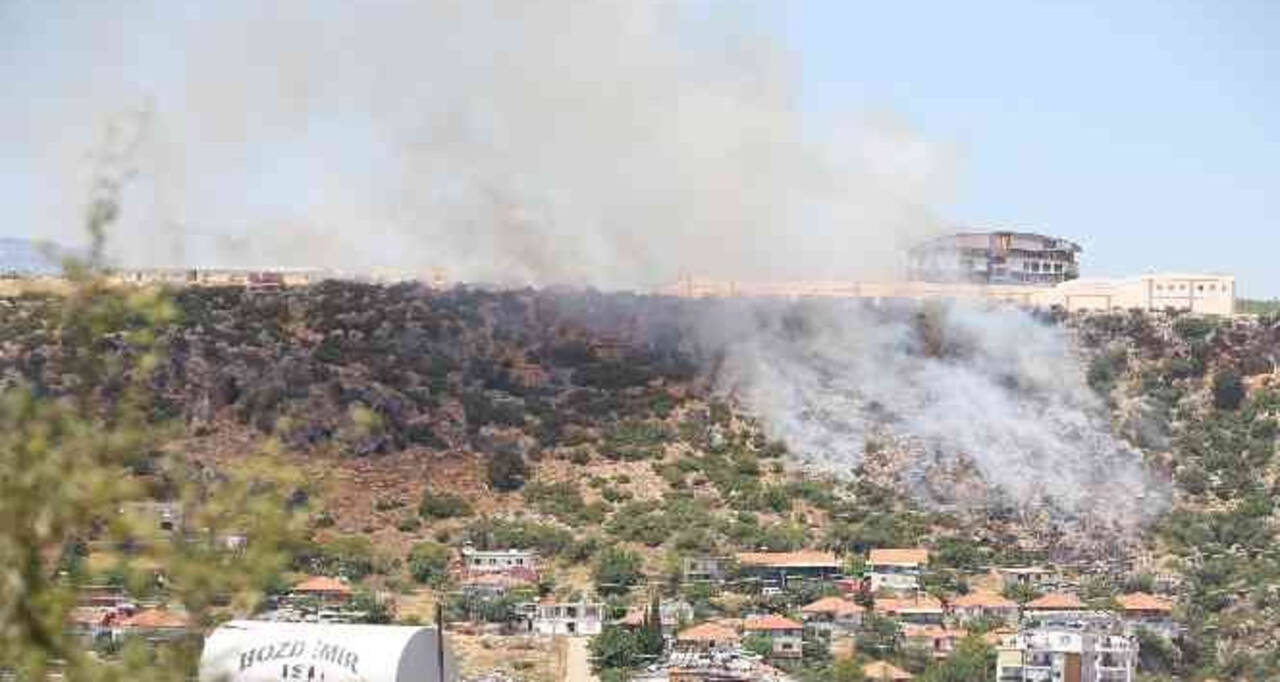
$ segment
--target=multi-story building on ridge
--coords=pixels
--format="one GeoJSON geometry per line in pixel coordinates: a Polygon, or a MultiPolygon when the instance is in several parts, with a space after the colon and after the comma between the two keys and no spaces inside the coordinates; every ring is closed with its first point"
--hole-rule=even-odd
{"type": "Polygon", "coordinates": [[[911,280],[931,282],[967,282],[991,284],[1026,284],[1053,285],[1079,277],[1078,255],[1082,250],[1078,244],[1065,239],[1033,233],[1008,231],[964,232],[937,237],[912,247],[907,255],[911,280]]]}
{"type": "Polygon", "coordinates": [[[1060,622],[1027,629],[1001,637],[997,649],[997,682],[1132,682],[1138,653],[1137,641],[1116,624],[1078,619],[1074,623],[1060,622]]]}

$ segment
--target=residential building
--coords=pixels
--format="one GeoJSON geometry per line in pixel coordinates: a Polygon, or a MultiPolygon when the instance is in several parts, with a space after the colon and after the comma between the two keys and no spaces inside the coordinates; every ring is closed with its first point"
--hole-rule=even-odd
{"type": "Polygon", "coordinates": [[[323,605],[336,606],[346,605],[350,600],[353,594],[352,588],[344,581],[326,576],[312,576],[296,584],[290,592],[289,597],[291,601],[314,600],[323,605]]]}
{"type": "Polygon", "coordinates": [[[914,679],[913,675],[889,663],[882,661],[873,661],[863,666],[863,670],[868,682],[906,682],[914,679]]]}
{"type": "Polygon", "coordinates": [[[520,612],[526,622],[527,631],[542,635],[590,636],[601,634],[606,606],[599,602],[582,601],[567,603],[559,603],[552,600],[545,600],[539,603],[528,603],[521,605],[520,612]]]}
{"type": "Polygon", "coordinates": [[[767,636],[772,644],[770,657],[781,659],[797,659],[803,657],[803,625],[785,617],[772,614],[749,617],[743,624],[743,631],[748,634],[761,634],[767,636]]]}
{"type": "Polygon", "coordinates": [[[724,561],[718,557],[706,556],[699,556],[695,557],[685,557],[682,561],[682,574],[684,582],[721,582],[724,578],[724,561]]]}
{"type": "Polygon", "coordinates": [[[735,651],[740,647],[741,637],[734,629],[712,622],[707,622],[680,631],[676,637],[675,650],[682,652],[699,652],[703,653],[735,651]]]}
{"type": "Polygon", "coordinates": [[[1058,592],[1044,595],[1023,605],[1022,610],[1025,617],[1035,619],[1059,619],[1064,616],[1068,617],[1086,612],[1088,607],[1075,594],[1058,592]]]}
{"type": "Polygon", "coordinates": [[[942,602],[924,593],[910,597],[904,598],[875,598],[873,610],[878,614],[893,618],[904,624],[917,625],[942,625],[945,611],[942,602]]]}
{"type": "Polygon", "coordinates": [[[736,559],[740,569],[744,574],[759,579],[764,587],[785,588],[788,580],[803,579],[827,580],[839,574],[842,566],[834,553],[829,552],[805,550],[794,552],[753,552],[736,554],[736,559]]]}
{"type": "Polygon", "coordinates": [[[908,252],[910,277],[916,280],[930,282],[969,282],[987,284],[1025,284],[1052,285],[1075,279],[1079,274],[1078,254],[1083,250],[1079,245],[1061,238],[1025,232],[997,231],[956,233],[935,238],[914,246],[908,252]]]}
{"type": "MultiPolygon", "coordinates": [[[[659,608],[659,616],[661,629],[665,633],[674,633],[684,625],[692,621],[694,617],[693,607],[689,603],[679,600],[661,601],[659,608]]],[[[649,606],[631,608],[618,623],[625,627],[634,628],[643,625],[648,615],[649,606]]]]}
{"type": "Polygon", "coordinates": [[[935,659],[943,659],[950,655],[955,648],[957,642],[967,635],[966,630],[941,627],[936,625],[904,625],[902,629],[903,642],[906,647],[925,652],[935,659]]]}
{"type": "Polygon", "coordinates": [[[947,606],[948,613],[954,621],[963,625],[978,620],[998,621],[1007,624],[1014,624],[1018,616],[1018,604],[996,593],[987,591],[974,591],[950,600],[947,606]]]}
{"type": "Polygon", "coordinates": [[[919,548],[870,549],[867,562],[871,591],[876,592],[881,590],[898,591],[913,591],[919,589],[919,576],[928,563],[928,550],[919,548]]]}
{"type": "Polygon", "coordinates": [[[1116,600],[1119,605],[1122,619],[1130,629],[1145,628],[1168,638],[1178,635],[1178,628],[1172,617],[1173,605],[1172,601],[1166,598],[1145,593],[1132,593],[1117,597],[1116,600]]]}
{"type": "Polygon", "coordinates": [[[470,545],[462,547],[461,554],[464,571],[472,573],[479,572],[498,572],[518,568],[537,570],[537,553],[531,550],[519,549],[479,550],[470,545]]]}
{"type": "Polygon", "coordinates": [[[856,630],[861,627],[865,609],[857,603],[840,597],[824,597],[801,608],[802,619],[807,627],[828,633],[840,632],[847,633],[856,630]]]}
{"type": "Polygon", "coordinates": [[[1088,626],[1084,628],[1065,626],[1049,626],[1024,631],[1003,637],[997,648],[997,682],[1132,682],[1138,649],[1134,639],[1112,628],[1088,626]]]}
{"type": "Polygon", "coordinates": [[[527,590],[536,589],[538,578],[537,574],[528,568],[515,568],[504,571],[486,571],[467,575],[460,582],[461,591],[468,596],[477,597],[499,597],[516,590],[527,590]]]}
{"type": "Polygon", "coordinates": [[[1057,579],[1054,571],[1040,566],[1028,566],[1026,567],[1000,567],[996,569],[1003,589],[1008,589],[1019,587],[1041,592],[1056,588],[1057,579]]]}
{"type": "Polygon", "coordinates": [[[139,636],[149,641],[169,641],[190,636],[195,632],[190,616],[184,611],[172,610],[164,608],[152,608],[143,610],[131,616],[122,619],[116,623],[112,633],[113,637],[117,639],[128,636],[139,636]]]}

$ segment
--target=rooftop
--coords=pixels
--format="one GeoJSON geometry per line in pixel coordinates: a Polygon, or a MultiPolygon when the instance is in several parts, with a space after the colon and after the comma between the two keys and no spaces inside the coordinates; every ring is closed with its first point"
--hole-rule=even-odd
{"type": "Polygon", "coordinates": [[[955,598],[950,602],[953,607],[1006,608],[1017,608],[1017,603],[1004,597],[997,593],[986,591],[975,591],[955,598]]]}
{"type": "Polygon", "coordinates": [[[191,619],[186,613],[160,608],[154,608],[141,611],[121,622],[122,627],[148,629],[175,629],[186,628],[191,625],[191,619]]]}
{"type": "Polygon", "coordinates": [[[927,564],[929,555],[927,549],[919,548],[884,548],[880,549],[871,549],[869,553],[868,564],[876,565],[915,566],[927,564]]]}
{"type": "Polygon", "coordinates": [[[1171,612],[1173,608],[1172,600],[1146,593],[1139,592],[1120,596],[1115,599],[1124,611],[1148,611],[1171,612]]]}
{"type": "Polygon", "coordinates": [[[912,680],[913,676],[909,673],[886,662],[882,661],[875,661],[864,665],[863,671],[867,678],[873,682],[896,682],[912,680]]]}
{"type": "Polygon", "coordinates": [[[1086,607],[1075,594],[1067,593],[1051,593],[1045,595],[1026,604],[1025,608],[1031,610],[1081,610],[1086,607]]]}
{"type": "Polygon", "coordinates": [[[863,607],[851,601],[838,597],[833,596],[819,599],[801,608],[801,612],[806,613],[830,614],[837,615],[861,612],[865,610],[863,607]]]}
{"type": "Polygon", "coordinates": [[[918,597],[906,598],[879,598],[875,599],[874,607],[876,611],[889,614],[898,613],[941,613],[943,609],[942,603],[937,599],[928,595],[923,595],[918,597]]]}
{"type": "Polygon", "coordinates": [[[817,567],[838,569],[840,565],[834,553],[819,551],[805,551],[793,552],[753,552],[739,553],[735,556],[740,564],[749,566],[768,567],[810,568],[817,567]]]}
{"type": "Polygon", "coordinates": [[[748,617],[742,628],[747,631],[768,631],[791,630],[802,630],[804,626],[801,624],[787,618],[773,614],[748,617]]]}
{"type": "Polygon", "coordinates": [[[677,634],[677,641],[700,642],[710,642],[735,641],[739,639],[739,635],[733,630],[717,623],[707,622],[685,629],[677,634]]]}
{"type": "Polygon", "coordinates": [[[349,585],[338,579],[326,576],[312,576],[300,582],[294,586],[293,591],[297,593],[326,593],[351,594],[352,590],[349,585]]]}

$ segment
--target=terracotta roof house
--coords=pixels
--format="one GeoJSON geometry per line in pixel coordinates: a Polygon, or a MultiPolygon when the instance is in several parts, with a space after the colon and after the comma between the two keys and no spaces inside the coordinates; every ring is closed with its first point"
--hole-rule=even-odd
{"type": "Polygon", "coordinates": [[[906,566],[921,566],[928,563],[929,554],[927,549],[919,548],[877,548],[869,551],[867,564],[875,566],[887,566],[891,565],[906,566]]]}
{"type": "Polygon", "coordinates": [[[861,606],[849,600],[839,597],[825,597],[818,600],[801,608],[802,617],[806,625],[829,631],[835,629],[853,629],[860,627],[865,609],[861,606]]]}
{"type": "Polygon", "coordinates": [[[298,597],[315,598],[327,603],[343,603],[349,600],[353,593],[352,588],[346,583],[338,579],[326,576],[312,576],[296,584],[290,592],[291,597],[298,597]]]}
{"type": "Polygon", "coordinates": [[[927,595],[919,595],[914,597],[902,598],[880,598],[875,600],[873,608],[875,612],[898,619],[905,623],[926,625],[925,624],[941,625],[943,619],[944,607],[938,599],[927,595]]]}
{"type": "Polygon", "coordinates": [[[1085,610],[1085,606],[1075,594],[1069,593],[1050,593],[1025,604],[1023,608],[1027,611],[1076,611],[1085,610]]]}
{"type": "Polygon", "coordinates": [[[865,675],[870,682],[904,682],[914,679],[911,674],[886,662],[880,661],[875,661],[864,665],[863,670],[865,675]]]}
{"type": "Polygon", "coordinates": [[[1132,593],[1119,596],[1116,600],[1124,612],[1172,613],[1173,603],[1169,599],[1145,593],[1132,593]]]}
{"type": "Polygon", "coordinates": [[[918,589],[920,572],[928,564],[928,550],[921,548],[881,548],[870,550],[867,561],[870,587],[873,592],[882,590],[899,591],[912,591],[918,589]]]}
{"type": "Polygon", "coordinates": [[[753,616],[749,617],[744,621],[743,626],[744,631],[767,631],[771,632],[784,631],[803,630],[802,624],[785,617],[774,614],[765,614],[767,615],[753,616]]]}
{"type": "Polygon", "coordinates": [[[802,658],[803,632],[803,625],[787,618],[773,614],[754,616],[747,618],[743,625],[743,630],[748,633],[756,633],[766,635],[772,642],[771,658],[802,658]]]}
{"type": "Polygon", "coordinates": [[[1173,602],[1166,598],[1145,593],[1132,593],[1117,597],[1116,600],[1120,607],[1123,620],[1131,627],[1142,627],[1172,639],[1178,633],[1178,627],[1172,618],[1173,602]]]}
{"type": "Polygon", "coordinates": [[[1017,603],[994,592],[982,591],[976,591],[951,599],[947,607],[950,613],[959,623],[967,623],[980,618],[984,618],[1011,622],[1017,617],[1018,609],[1017,603]]]}
{"type": "Polygon", "coordinates": [[[737,632],[732,629],[713,622],[707,622],[686,629],[678,633],[676,637],[676,648],[682,651],[707,651],[719,649],[735,649],[739,646],[741,639],[737,632]]]}
{"type": "Polygon", "coordinates": [[[114,630],[114,635],[135,634],[149,640],[171,640],[185,637],[193,632],[191,619],[188,613],[160,608],[152,608],[143,610],[118,622],[114,630]]]}

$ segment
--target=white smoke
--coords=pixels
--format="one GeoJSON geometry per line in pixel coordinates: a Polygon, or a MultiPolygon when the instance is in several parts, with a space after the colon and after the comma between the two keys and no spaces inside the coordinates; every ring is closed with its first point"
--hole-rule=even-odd
{"type": "MultiPolygon", "coordinates": [[[[123,107],[146,110],[147,131],[122,222],[109,244],[118,260],[131,264],[439,268],[455,279],[628,288],[667,284],[682,274],[761,281],[779,278],[876,279],[896,272],[903,246],[942,229],[935,207],[949,197],[951,156],[889,116],[835,112],[820,122],[799,108],[798,62],[758,24],[774,19],[742,3],[699,6],[653,0],[602,1],[272,2],[229,0],[199,6],[157,0],[131,3],[28,3],[7,8],[8,24],[36,37],[3,53],[39,76],[12,84],[1,131],[6,147],[31,160],[32,236],[68,240],[78,235],[81,207],[65,198],[79,195],[96,120],[123,107]]],[[[966,347],[962,354],[921,354],[910,321],[839,305],[726,319],[729,381],[776,433],[817,465],[842,470],[860,461],[866,438],[886,420],[930,453],[973,458],[985,478],[1027,502],[1046,494],[1082,509],[1097,494],[1108,509],[1123,510],[1146,487],[1135,456],[1113,440],[1059,333],[1017,314],[948,307],[941,317],[941,336],[966,347]]]]}
{"type": "Polygon", "coordinates": [[[1144,469],[1140,452],[1112,435],[1105,406],[1084,382],[1080,364],[1064,331],[1021,311],[960,304],[895,307],[880,311],[861,303],[752,304],[747,312],[718,319],[727,352],[721,383],[758,413],[772,434],[786,441],[796,456],[810,465],[844,474],[863,462],[868,443],[890,434],[900,439],[890,445],[901,450],[906,479],[921,493],[926,468],[970,461],[984,481],[1024,506],[1048,506],[1072,516],[1103,519],[1131,527],[1163,509],[1166,495],[1162,485],[1144,469]]]}
{"type": "MultiPolygon", "coordinates": [[[[48,78],[29,82],[22,124],[1,129],[39,158],[32,170],[55,195],[84,165],[78,151],[88,147],[95,118],[123,107],[148,109],[151,133],[115,244],[119,260],[133,264],[441,268],[454,279],[536,284],[573,283],[618,288],[667,284],[682,274],[735,278],[884,276],[894,273],[902,245],[941,226],[932,209],[950,191],[950,156],[889,117],[843,111],[819,123],[799,109],[798,64],[766,26],[778,18],[742,2],[708,6],[655,0],[506,2],[502,0],[364,3],[227,0],[187,13],[182,4],[156,1],[78,7],[31,3],[28,22],[48,41],[24,56],[48,78]],[[78,48],[51,53],[57,44],[78,48]]],[[[38,231],[64,240],[75,235],[77,206],[52,204],[38,231]]]]}

